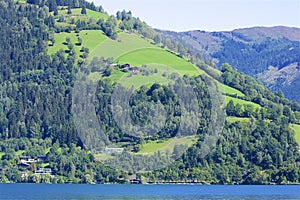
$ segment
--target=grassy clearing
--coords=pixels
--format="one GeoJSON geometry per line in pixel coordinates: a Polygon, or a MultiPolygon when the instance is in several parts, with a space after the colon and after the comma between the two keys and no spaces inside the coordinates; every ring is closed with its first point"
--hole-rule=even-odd
{"type": "MultiPolygon", "coordinates": [[[[81,14],[81,10],[83,9],[79,8],[71,9],[72,13],[73,14],[68,15],[67,12],[68,12],[67,7],[66,8],[58,10],[58,15],[63,15],[71,17],[76,17],[81,19],[89,17],[94,19],[97,20],[101,19],[105,19],[105,20],[109,18],[109,16],[108,15],[104,13],[98,12],[88,9],[86,9],[86,15],[81,14]]],[[[53,12],[50,13],[53,15],[53,12]]]]}
{"type": "Polygon", "coordinates": [[[0,152],[0,159],[2,159],[2,157],[6,154],[4,152],[0,152]]]}
{"type": "Polygon", "coordinates": [[[299,146],[299,151],[300,149],[300,125],[292,124],[289,126],[294,130],[295,134],[295,139],[299,146]]]}
{"type": "Polygon", "coordinates": [[[108,160],[109,159],[113,158],[113,156],[108,154],[94,154],[95,160],[100,161],[108,160]]]}
{"type": "Polygon", "coordinates": [[[156,70],[157,72],[158,73],[154,73],[147,76],[143,75],[140,73],[131,75],[130,77],[129,73],[124,73],[120,72],[120,74],[113,75],[111,76],[115,77],[114,81],[119,83],[124,86],[128,88],[135,87],[133,88],[138,88],[142,86],[142,85],[147,86],[147,85],[151,86],[154,83],[159,83],[165,85],[167,85],[170,81],[170,80],[167,76],[172,74],[173,73],[179,73],[170,67],[166,65],[160,64],[148,64],[145,70],[152,70],[152,71],[156,70]],[[166,75],[164,77],[163,73],[164,74],[166,75]]]}
{"type": "Polygon", "coordinates": [[[21,156],[25,151],[26,150],[20,150],[16,152],[17,157],[18,156],[21,156]]]}
{"type": "Polygon", "coordinates": [[[147,64],[162,64],[170,67],[175,70],[182,75],[186,74],[189,75],[199,75],[200,73],[204,73],[203,71],[195,67],[194,65],[179,57],[162,49],[152,48],[145,48],[143,49],[135,50],[123,55],[116,59],[116,62],[121,64],[125,63],[129,63],[131,65],[142,66],[140,65],[147,64]]]}
{"type": "Polygon", "coordinates": [[[227,117],[226,119],[229,123],[240,122],[246,124],[250,121],[250,118],[235,117],[229,116],[231,117],[227,117]]]}
{"type": "Polygon", "coordinates": [[[227,103],[231,100],[233,100],[234,104],[238,104],[236,103],[243,105],[250,105],[254,106],[255,109],[260,109],[261,107],[260,105],[249,101],[247,101],[240,99],[228,96],[225,96],[226,103],[227,103]]]}
{"type": "Polygon", "coordinates": [[[79,45],[75,45],[78,41],[78,37],[77,37],[75,32],[67,33],[64,32],[60,33],[54,34],[54,38],[55,42],[53,46],[49,46],[48,49],[48,53],[49,55],[53,54],[57,52],[61,49],[63,50],[67,50],[68,46],[63,43],[65,42],[67,37],[69,37],[72,44],[74,45],[75,51],[78,56],[81,54],[80,50],[83,46],[84,47],[88,48],[90,52],[91,51],[100,43],[106,40],[107,40],[107,38],[103,33],[102,31],[98,30],[82,30],[84,31],[80,31],[79,36],[82,40],[82,45],[78,46],[79,45]]]}
{"type": "Polygon", "coordinates": [[[240,97],[246,96],[242,93],[242,92],[234,88],[230,87],[226,85],[224,85],[225,93],[228,94],[232,95],[236,95],[240,97]]]}
{"type": "MultiPolygon", "coordinates": [[[[104,13],[98,12],[88,9],[86,9],[86,14],[87,16],[92,18],[96,20],[103,19],[107,20],[109,17],[108,15],[104,13]]],[[[72,9],[72,15],[82,15],[81,12],[81,8],[75,8],[77,9],[72,9]]],[[[66,13],[67,15],[67,10],[66,13]]]]}
{"type": "Polygon", "coordinates": [[[42,163],[41,166],[43,168],[47,167],[48,165],[49,167],[49,163],[42,163]]]}
{"type": "Polygon", "coordinates": [[[151,47],[152,48],[160,48],[156,46],[151,44],[151,43],[137,35],[133,34],[129,34],[123,32],[118,34],[118,36],[117,40],[106,40],[100,44],[92,51],[90,51],[90,58],[95,57],[103,57],[107,58],[111,57],[116,58],[126,53],[139,49],[151,47]]]}
{"type": "Polygon", "coordinates": [[[168,151],[173,152],[175,145],[179,145],[183,144],[184,145],[191,146],[195,140],[195,136],[187,136],[185,137],[177,137],[166,140],[162,142],[155,141],[144,144],[142,148],[138,153],[141,154],[150,154],[154,153],[158,151],[163,152],[161,153],[168,151]]]}

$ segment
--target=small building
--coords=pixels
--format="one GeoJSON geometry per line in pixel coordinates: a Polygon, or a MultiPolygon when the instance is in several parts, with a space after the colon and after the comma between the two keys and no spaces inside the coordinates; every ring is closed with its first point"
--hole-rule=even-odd
{"type": "Polygon", "coordinates": [[[141,180],[139,179],[130,179],[130,184],[141,184],[141,180]]]}
{"type": "Polygon", "coordinates": [[[23,163],[32,163],[36,162],[36,160],[31,158],[31,156],[20,156],[20,162],[23,163]]]}
{"type": "Polygon", "coordinates": [[[37,170],[35,170],[35,174],[50,174],[51,176],[52,172],[52,169],[50,168],[41,168],[37,170]]]}
{"type": "Polygon", "coordinates": [[[124,148],[105,148],[104,153],[106,154],[121,153],[124,151],[124,148]]]}
{"type": "Polygon", "coordinates": [[[136,73],[135,74],[140,72],[140,69],[136,66],[129,68],[129,71],[134,72],[132,73],[136,73]]]}
{"type": "Polygon", "coordinates": [[[26,162],[31,159],[31,156],[20,156],[21,163],[22,161],[26,162]]]}
{"type": "Polygon", "coordinates": [[[130,64],[127,63],[122,65],[119,67],[122,69],[128,70],[130,68],[130,64]]]}
{"type": "Polygon", "coordinates": [[[18,169],[20,170],[25,169],[29,169],[30,168],[30,164],[26,163],[20,163],[18,164],[17,165],[18,169]]]}

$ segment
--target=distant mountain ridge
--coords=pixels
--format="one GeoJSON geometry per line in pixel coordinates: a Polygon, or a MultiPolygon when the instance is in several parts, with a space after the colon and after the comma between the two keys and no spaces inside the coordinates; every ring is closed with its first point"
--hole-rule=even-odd
{"type": "Polygon", "coordinates": [[[164,37],[169,37],[185,45],[195,52],[200,54],[204,58],[210,58],[218,67],[223,63],[227,62],[240,71],[257,78],[274,91],[281,90],[290,99],[300,101],[300,94],[293,92],[300,88],[300,28],[279,26],[273,27],[258,27],[238,29],[232,31],[212,32],[198,31],[176,32],[156,30],[164,37]]]}

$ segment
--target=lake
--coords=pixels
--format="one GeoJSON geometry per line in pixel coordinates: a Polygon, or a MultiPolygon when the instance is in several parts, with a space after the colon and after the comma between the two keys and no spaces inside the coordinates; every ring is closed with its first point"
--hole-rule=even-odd
{"type": "Polygon", "coordinates": [[[288,186],[284,185],[269,186],[252,186],[230,185],[90,185],[62,184],[64,185],[56,184],[0,184],[0,200],[13,199],[22,199],[26,200],[43,199],[121,199],[189,199],[273,199],[300,199],[300,186],[292,185],[288,186]]]}

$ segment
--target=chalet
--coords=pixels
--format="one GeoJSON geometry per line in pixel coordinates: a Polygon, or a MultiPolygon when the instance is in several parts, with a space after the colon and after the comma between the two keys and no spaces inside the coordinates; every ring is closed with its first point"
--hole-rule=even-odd
{"type": "Polygon", "coordinates": [[[20,163],[18,164],[17,165],[18,169],[20,170],[25,169],[29,169],[30,168],[30,164],[26,163],[20,163]]]}
{"type": "Polygon", "coordinates": [[[31,156],[20,156],[21,163],[22,161],[27,162],[30,158],[31,160],[31,156]]]}
{"type": "Polygon", "coordinates": [[[121,68],[122,69],[126,69],[127,71],[130,67],[130,64],[126,63],[126,64],[121,65],[120,69],[121,68]]]}
{"type": "Polygon", "coordinates": [[[23,163],[32,163],[36,162],[36,160],[31,158],[31,156],[20,156],[20,162],[23,163]]]}
{"type": "Polygon", "coordinates": [[[130,179],[130,184],[141,184],[141,180],[139,179],[130,179]]]}
{"type": "Polygon", "coordinates": [[[129,68],[129,71],[134,72],[132,73],[136,73],[135,74],[140,72],[140,69],[136,66],[129,68]]]}
{"type": "Polygon", "coordinates": [[[52,169],[50,168],[41,168],[37,170],[35,170],[35,174],[50,174],[51,176],[52,172],[52,169]]]}
{"type": "Polygon", "coordinates": [[[104,153],[106,154],[121,153],[124,151],[124,148],[105,148],[104,153]]]}

